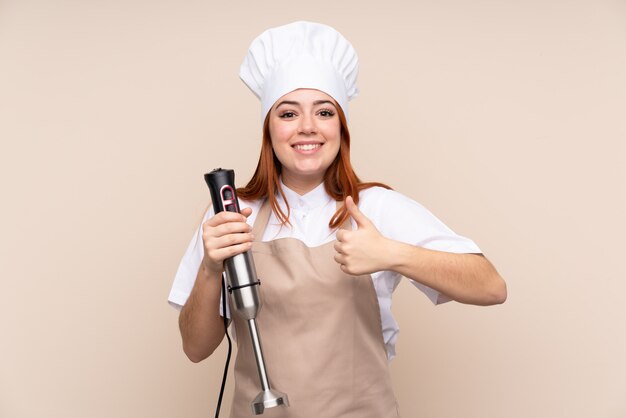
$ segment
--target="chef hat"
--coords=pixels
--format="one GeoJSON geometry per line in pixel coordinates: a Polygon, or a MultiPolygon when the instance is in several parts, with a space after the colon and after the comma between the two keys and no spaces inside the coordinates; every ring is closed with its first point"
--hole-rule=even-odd
{"type": "Polygon", "coordinates": [[[348,112],[348,101],[359,95],[356,83],[358,72],[358,58],[352,45],[336,30],[326,25],[311,22],[300,21],[269,29],[254,39],[240,68],[239,76],[243,81],[261,101],[262,109],[261,119],[264,120],[270,109],[279,98],[292,91],[301,88],[317,89],[331,96],[341,107],[346,116],[348,112]]]}

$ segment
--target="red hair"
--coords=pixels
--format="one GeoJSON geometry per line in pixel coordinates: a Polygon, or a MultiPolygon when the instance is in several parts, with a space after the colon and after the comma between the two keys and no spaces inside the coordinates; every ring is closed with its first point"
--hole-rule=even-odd
{"type": "MultiPolygon", "coordinates": [[[[238,198],[245,200],[255,200],[267,198],[273,211],[283,225],[289,224],[290,209],[280,184],[279,177],[281,173],[282,167],[272,148],[269,130],[269,112],[264,123],[262,145],[259,161],[254,174],[246,186],[237,189],[238,198]],[[282,211],[278,204],[276,197],[276,191],[281,194],[287,206],[287,215],[282,211]]],[[[340,106],[336,106],[341,125],[341,135],[339,151],[335,159],[325,172],[323,180],[326,192],[337,201],[344,201],[347,196],[352,196],[355,204],[359,202],[359,191],[372,187],[378,186],[390,189],[387,185],[376,182],[362,182],[355,173],[350,162],[350,136],[345,115],[340,106]]],[[[349,215],[346,208],[342,206],[333,216],[328,224],[331,229],[337,228],[344,223],[349,215]]]]}

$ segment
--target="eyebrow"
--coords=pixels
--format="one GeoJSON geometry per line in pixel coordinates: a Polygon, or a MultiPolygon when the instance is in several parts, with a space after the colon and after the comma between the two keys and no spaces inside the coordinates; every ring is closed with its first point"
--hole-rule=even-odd
{"type": "MultiPolygon", "coordinates": [[[[301,103],[296,101],[292,101],[284,100],[286,101],[282,101],[274,108],[277,109],[282,105],[288,105],[301,106],[301,103]]],[[[326,100],[318,100],[313,102],[313,105],[316,106],[322,104],[329,104],[335,107],[334,103],[332,101],[326,100]]]]}

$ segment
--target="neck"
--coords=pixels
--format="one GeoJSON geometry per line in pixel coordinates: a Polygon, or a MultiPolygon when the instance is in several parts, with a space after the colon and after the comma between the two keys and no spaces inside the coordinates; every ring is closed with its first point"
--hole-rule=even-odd
{"type": "Polygon", "coordinates": [[[323,182],[323,177],[319,177],[303,178],[302,177],[294,178],[284,174],[281,178],[284,185],[298,194],[302,196],[314,189],[318,186],[323,182]]]}

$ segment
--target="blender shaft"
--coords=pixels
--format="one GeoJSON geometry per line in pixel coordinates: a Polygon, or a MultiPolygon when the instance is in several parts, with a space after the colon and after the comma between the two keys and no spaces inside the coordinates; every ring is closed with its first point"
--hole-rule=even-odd
{"type": "Polygon", "coordinates": [[[248,325],[252,342],[254,353],[256,360],[257,368],[263,392],[264,391],[271,390],[268,379],[262,351],[261,344],[255,319],[248,319],[248,325]]]}

